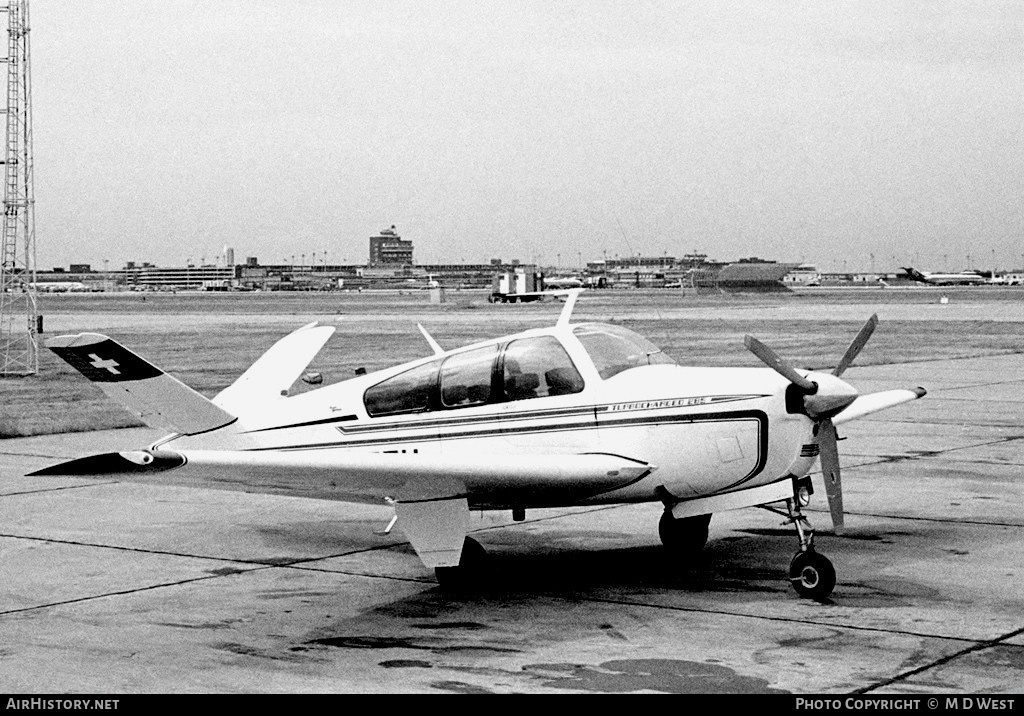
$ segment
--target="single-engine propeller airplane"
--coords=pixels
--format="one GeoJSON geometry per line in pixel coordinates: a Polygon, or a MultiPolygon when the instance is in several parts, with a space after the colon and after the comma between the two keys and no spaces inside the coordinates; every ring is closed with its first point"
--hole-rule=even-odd
{"type": "Polygon", "coordinates": [[[50,339],[48,347],[149,425],[170,432],[148,447],[85,457],[38,471],[32,475],[109,476],[158,484],[165,480],[277,494],[394,505],[394,519],[423,563],[443,586],[468,584],[485,553],[468,535],[471,510],[510,510],[517,521],[531,508],[649,502],[664,503],[658,534],[667,548],[685,553],[704,548],[713,512],[758,505],[782,513],[796,528],[799,546],[788,575],[798,594],[821,601],[831,594],[837,577],[831,562],[814,549],[814,532],[804,511],[812,491],[810,471],[819,459],[835,530],[843,529],[843,511],[836,425],[925,396],[923,388],[889,390],[861,395],[841,378],[875,329],[877,316],[870,317],[832,372],[797,369],[750,335],[744,343],[768,368],[681,367],[645,338],[619,325],[569,321],[580,289],[570,290],[556,324],[447,351],[420,325],[434,355],[290,396],[288,392],[335,330],[312,322],[283,338],[211,401],[106,336],[89,332],[50,339]]]}

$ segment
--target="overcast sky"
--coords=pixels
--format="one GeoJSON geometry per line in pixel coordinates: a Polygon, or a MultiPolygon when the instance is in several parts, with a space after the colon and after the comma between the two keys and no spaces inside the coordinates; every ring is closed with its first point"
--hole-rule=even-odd
{"type": "Polygon", "coordinates": [[[1024,259],[1024,4],[1017,0],[935,0],[651,2],[258,0],[31,0],[31,28],[37,245],[40,269],[80,262],[117,267],[130,260],[170,265],[217,260],[225,246],[269,264],[314,255],[331,263],[366,261],[368,237],[391,225],[414,243],[416,262],[477,262],[499,257],[567,264],[605,256],[705,253],[720,261],[750,256],[817,263],[820,269],[882,270],[911,262],[929,269],[1022,265],[1024,259]]]}

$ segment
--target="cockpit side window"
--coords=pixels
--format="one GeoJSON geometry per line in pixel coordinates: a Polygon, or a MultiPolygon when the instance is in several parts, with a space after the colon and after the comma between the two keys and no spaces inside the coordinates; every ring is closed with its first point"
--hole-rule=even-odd
{"type": "Polygon", "coordinates": [[[430,409],[432,395],[436,389],[439,363],[435,361],[411,369],[385,380],[367,389],[364,394],[364,404],[370,417],[421,412],[430,409]]]}
{"type": "Polygon", "coordinates": [[[550,335],[513,340],[506,345],[499,363],[499,346],[495,344],[459,353],[413,368],[391,377],[367,389],[364,394],[364,403],[369,417],[374,417],[476,406],[489,403],[577,393],[584,389],[584,380],[559,341],[550,335]]]}
{"type": "Polygon", "coordinates": [[[658,364],[675,364],[674,360],[662,352],[657,346],[633,331],[617,326],[601,324],[584,324],[574,328],[574,333],[583,345],[603,380],[607,379],[623,371],[642,366],[658,364]]]}
{"type": "Polygon", "coordinates": [[[550,335],[516,340],[507,345],[502,362],[502,381],[506,400],[518,400],[541,397],[577,393],[584,389],[584,381],[559,341],[550,335]]]}
{"type": "Polygon", "coordinates": [[[445,408],[465,407],[487,403],[491,400],[492,386],[492,371],[497,353],[497,344],[453,355],[446,359],[441,367],[440,381],[441,389],[441,403],[445,408]]]}

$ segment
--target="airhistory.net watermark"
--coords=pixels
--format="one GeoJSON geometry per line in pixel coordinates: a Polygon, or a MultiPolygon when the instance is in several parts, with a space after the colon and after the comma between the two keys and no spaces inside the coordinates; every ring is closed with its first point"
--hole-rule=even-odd
{"type": "Polygon", "coordinates": [[[5,710],[67,710],[71,711],[92,710],[117,710],[119,699],[67,699],[45,698],[8,698],[5,703],[5,710]]]}

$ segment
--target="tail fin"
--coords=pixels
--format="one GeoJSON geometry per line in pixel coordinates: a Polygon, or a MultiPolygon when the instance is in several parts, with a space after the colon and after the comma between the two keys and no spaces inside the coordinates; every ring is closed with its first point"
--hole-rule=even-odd
{"type": "Polygon", "coordinates": [[[137,416],[148,426],[183,434],[196,434],[218,428],[233,422],[236,418],[194,390],[105,335],[94,333],[57,336],[46,343],[47,347],[103,390],[109,397],[137,416]]]}
{"type": "Polygon", "coordinates": [[[279,400],[297,379],[334,333],[334,327],[319,326],[314,322],[301,327],[279,340],[255,362],[230,386],[226,388],[212,400],[215,404],[238,415],[242,415],[254,407],[265,405],[272,400],[279,400]]]}
{"type": "Polygon", "coordinates": [[[919,271],[913,267],[901,267],[904,272],[911,278],[916,281],[924,283],[930,283],[927,277],[919,271]]]}

